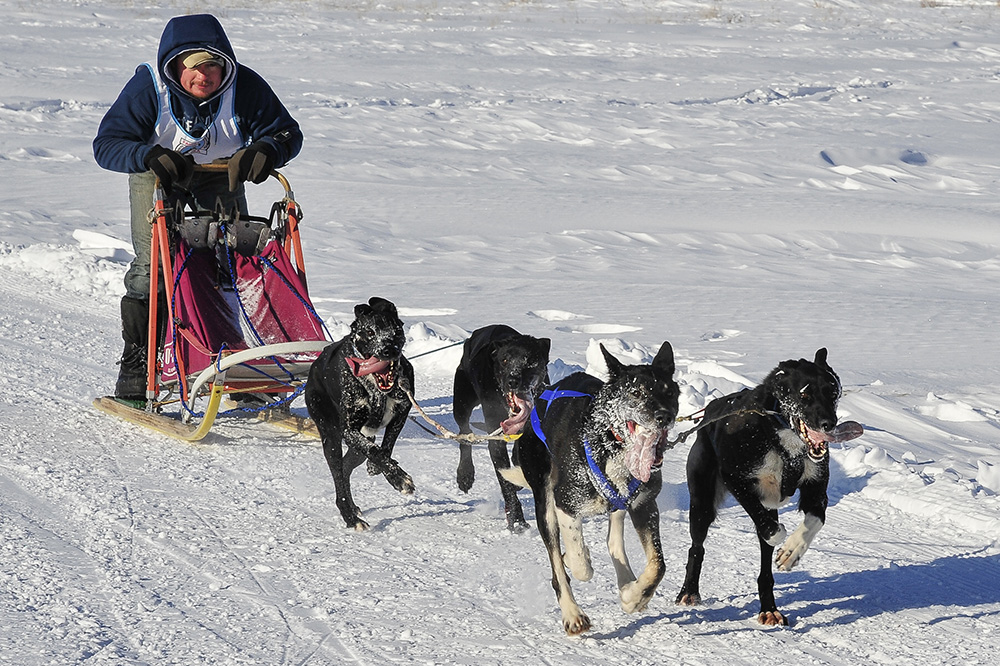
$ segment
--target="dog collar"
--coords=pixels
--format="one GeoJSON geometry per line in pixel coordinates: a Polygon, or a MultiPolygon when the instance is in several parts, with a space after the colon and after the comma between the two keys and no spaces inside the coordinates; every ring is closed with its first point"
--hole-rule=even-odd
{"type": "MultiPolygon", "coordinates": [[[[628,494],[624,495],[617,490],[598,465],[593,455],[593,451],[588,439],[584,437],[583,444],[590,478],[592,483],[602,497],[614,508],[622,511],[627,510],[629,505],[643,483],[630,474],[627,488],[628,494]]],[[[577,398],[581,397],[592,398],[590,394],[567,390],[544,390],[537,399],[547,403],[559,398],[577,398]]],[[[541,421],[536,407],[532,409],[530,420],[535,433],[548,449],[547,440],[541,426],[541,421]]]]}

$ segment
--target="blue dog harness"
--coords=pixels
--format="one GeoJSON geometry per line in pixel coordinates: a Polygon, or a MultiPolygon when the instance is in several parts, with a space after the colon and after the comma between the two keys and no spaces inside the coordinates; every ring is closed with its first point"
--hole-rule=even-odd
{"type": "MultiPolygon", "coordinates": [[[[593,451],[588,439],[584,438],[583,443],[585,455],[592,482],[602,497],[614,508],[621,511],[627,510],[629,505],[634,498],[643,483],[631,475],[627,486],[628,494],[624,495],[617,490],[597,464],[593,456],[593,451]]],[[[561,398],[593,398],[590,394],[569,390],[545,390],[539,395],[538,400],[548,402],[561,398]]],[[[548,447],[547,440],[541,426],[541,420],[535,407],[529,415],[533,430],[540,440],[548,447]]]]}

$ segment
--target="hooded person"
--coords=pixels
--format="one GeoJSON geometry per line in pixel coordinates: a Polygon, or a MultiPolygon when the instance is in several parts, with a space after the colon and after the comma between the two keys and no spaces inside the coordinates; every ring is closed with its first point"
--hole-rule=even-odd
{"type": "Polygon", "coordinates": [[[200,208],[214,210],[220,199],[225,209],[248,213],[243,182],[260,183],[298,154],[303,138],[298,125],[264,79],[252,69],[239,63],[221,23],[211,14],[172,17],[163,30],[155,62],[140,65],[103,118],[92,146],[96,161],[102,168],[128,174],[132,241],[135,257],[124,277],[126,293],[121,302],[122,334],[125,344],[115,389],[116,399],[140,403],[146,399],[147,336],[149,309],[151,227],[149,217],[157,178],[168,196],[183,188],[200,208]],[[197,171],[193,166],[228,160],[227,172],[197,171]]]}

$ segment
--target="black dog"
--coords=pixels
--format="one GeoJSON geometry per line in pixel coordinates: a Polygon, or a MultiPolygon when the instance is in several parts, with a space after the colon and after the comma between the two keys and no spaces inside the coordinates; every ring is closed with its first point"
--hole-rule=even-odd
{"type": "MultiPolygon", "coordinates": [[[[548,382],[547,369],[551,340],[521,334],[509,326],[499,324],[477,329],[464,344],[463,355],[454,377],[453,406],[454,417],[462,434],[472,433],[470,418],[475,407],[481,404],[487,430],[491,432],[501,429],[505,436],[514,438],[520,434],[534,406],[534,401],[548,382]]],[[[501,440],[490,440],[488,446],[503,496],[508,529],[517,533],[527,527],[517,495],[517,487],[502,477],[501,471],[510,467],[506,443],[501,440]]],[[[457,473],[458,486],[465,493],[472,487],[475,477],[471,443],[462,441],[460,445],[460,457],[457,473]]]]}
{"type": "Polygon", "coordinates": [[[838,376],[827,363],[827,349],[817,350],[813,363],[805,359],[782,361],[759,386],[713,400],[705,410],[704,421],[687,459],[687,477],[690,496],[690,531],[692,539],[683,586],[676,600],[680,605],[700,604],[699,579],[704,557],[704,541],[726,491],[732,494],[753,520],[760,545],[761,559],[758,588],[761,609],[757,620],[764,625],[787,625],[787,618],[777,610],[773,589],[774,581],[771,562],[775,547],[782,543],[775,560],[780,570],[790,570],[800,560],[825,522],[829,461],[828,442],[849,440],[861,434],[862,427],[853,421],[837,425],[837,405],[842,392],[838,376]],[[799,509],[805,514],[803,522],[786,541],[786,529],[779,523],[777,509],[799,490],[799,509]]]}
{"type": "Polygon", "coordinates": [[[305,392],[306,406],[320,433],[325,456],[335,483],[337,505],[347,525],[360,531],[369,529],[351,495],[350,475],[366,458],[369,475],[383,474],[388,482],[401,493],[411,494],[415,491],[412,479],[391,456],[396,440],[404,425],[411,406],[407,393],[413,391],[414,373],[410,362],[402,356],[405,334],[395,306],[384,298],[372,297],[367,304],[356,305],[350,335],[327,346],[311,367],[305,392]],[[384,428],[381,445],[375,444],[375,435],[384,428]],[[345,440],[347,444],[346,454],[343,445],[345,440]]]}
{"type": "Polygon", "coordinates": [[[589,552],[583,541],[582,518],[611,512],[607,545],[615,567],[622,608],[629,613],[645,609],[665,571],[659,533],[659,513],[656,501],[662,482],[659,467],[668,444],[667,433],[678,412],[679,387],[673,379],[675,365],[671,346],[664,342],[651,365],[625,366],[601,346],[611,379],[606,383],[584,373],[573,373],[540,395],[538,401],[547,405],[540,417],[537,408],[532,415],[532,425],[514,445],[515,466],[504,473],[506,478],[532,489],[538,528],[551,558],[552,580],[566,633],[573,635],[590,629],[590,621],[575,600],[567,577],[566,564],[578,580],[589,580],[593,572],[589,552]],[[647,565],[637,581],[629,565],[624,546],[624,519],[627,510],[646,555],[647,565]],[[565,561],[561,551],[560,538],[565,546],[565,561]]]}

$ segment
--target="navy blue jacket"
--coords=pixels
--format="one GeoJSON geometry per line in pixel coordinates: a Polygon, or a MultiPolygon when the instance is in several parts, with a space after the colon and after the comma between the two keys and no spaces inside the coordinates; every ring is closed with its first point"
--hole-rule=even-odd
{"type": "MultiPolygon", "coordinates": [[[[218,109],[223,92],[230,86],[235,86],[235,114],[245,145],[264,140],[277,150],[276,168],[280,168],[299,153],[303,138],[298,125],[262,77],[249,68],[238,64],[230,42],[218,20],[213,15],[201,14],[175,17],[168,22],[161,37],[156,62],[161,78],[167,83],[173,113],[184,129],[196,137],[211,123],[218,109]],[[172,61],[179,54],[191,50],[207,50],[220,55],[227,60],[226,75],[219,90],[209,100],[197,100],[185,92],[177,80],[172,61]]],[[[158,96],[152,74],[145,65],[140,65],[104,117],[93,143],[95,159],[101,167],[117,172],[135,173],[147,171],[144,161],[155,141],[154,134],[158,117],[158,96]]]]}

